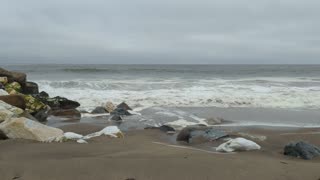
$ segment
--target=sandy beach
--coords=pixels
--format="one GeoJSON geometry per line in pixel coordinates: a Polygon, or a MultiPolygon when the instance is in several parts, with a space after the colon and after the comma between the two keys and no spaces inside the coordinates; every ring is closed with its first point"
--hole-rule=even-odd
{"type": "MultiPolygon", "coordinates": [[[[316,180],[320,178],[319,168],[320,158],[309,161],[293,158],[282,155],[283,146],[291,141],[304,140],[319,146],[319,129],[273,130],[261,127],[241,129],[241,132],[268,137],[263,141],[254,140],[263,147],[261,151],[241,152],[227,154],[214,152],[209,149],[189,146],[185,144],[169,143],[173,136],[164,134],[158,130],[152,130],[132,131],[125,133],[125,138],[117,139],[106,137],[100,137],[89,140],[89,144],[79,144],[75,142],[57,143],[42,143],[24,140],[10,140],[0,141],[0,172],[2,179],[42,180],[47,179],[104,179],[117,180],[134,179],[138,180],[189,179],[237,179],[241,180],[250,179],[277,179],[316,180]]],[[[61,127],[64,131],[71,131],[85,134],[99,130],[102,127],[85,124],[78,124],[61,127]]],[[[209,144],[213,147],[221,142],[214,142],[209,144]]]]}

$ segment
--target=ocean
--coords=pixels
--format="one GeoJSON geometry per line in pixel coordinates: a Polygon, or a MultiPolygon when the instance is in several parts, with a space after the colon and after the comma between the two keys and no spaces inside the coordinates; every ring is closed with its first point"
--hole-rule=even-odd
{"type": "Polygon", "coordinates": [[[11,65],[3,67],[12,70],[21,71],[27,73],[29,81],[34,81],[38,83],[41,91],[45,91],[52,96],[64,96],[82,103],[80,109],[86,110],[90,110],[108,101],[111,101],[117,104],[123,101],[140,110],[154,106],[169,107],[237,107],[303,109],[320,109],[320,65],[74,65],[67,64],[63,65],[11,65]]]}
{"type": "MultiPolygon", "coordinates": [[[[64,64],[62,65],[7,65],[3,68],[27,73],[29,81],[33,81],[39,84],[40,91],[46,91],[51,96],[62,96],[80,102],[79,110],[90,111],[96,107],[104,104],[108,101],[118,104],[124,101],[132,107],[141,116],[125,117],[129,120],[119,126],[123,129],[140,128],[147,126],[159,126],[163,124],[172,123],[177,126],[182,126],[196,124],[205,124],[205,119],[212,118],[221,118],[237,126],[242,125],[246,126],[250,125],[300,127],[320,127],[320,65],[78,65],[64,64]]],[[[105,120],[92,118],[90,114],[83,114],[81,122],[98,124],[104,126],[109,122],[107,117],[105,120]]],[[[47,123],[52,126],[59,126],[67,123],[51,119],[47,123]]]]}

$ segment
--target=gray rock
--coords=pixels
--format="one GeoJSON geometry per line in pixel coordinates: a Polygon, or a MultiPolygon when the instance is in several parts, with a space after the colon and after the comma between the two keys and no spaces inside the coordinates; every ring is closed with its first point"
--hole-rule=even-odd
{"type": "Polygon", "coordinates": [[[106,108],[99,106],[100,107],[96,107],[91,113],[94,114],[98,114],[109,113],[104,109],[106,108]]]}
{"type": "Polygon", "coordinates": [[[129,113],[126,109],[120,108],[116,108],[115,110],[111,112],[111,115],[126,116],[131,115],[131,113],[129,113]]]}
{"type": "Polygon", "coordinates": [[[310,160],[314,158],[315,157],[320,156],[320,151],[319,147],[313,145],[302,141],[295,143],[291,143],[285,146],[284,151],[284,155],[290,156],[297,157],[307,160],[310,160]]]}
{"type": "Polygon", "coordinates": [[[126,111],[131,110],[133,109],[131,108],[124,102],[123,102],[116,107],[119,108],[126,110],[126,111]]]}
{"type": "Polygon", "coordinates": [[[190,143],[201,143],[211,141],[213,141],[229,135],[225,132],[221,130],[215,129],[211,127],[195,126],[191,126],[184,128],[178,135],[176,141],[184,141],[190,143]]]}
{"type": "Polygon", "coordinates": [[[114,114],[116,115],[112,115],[110,119],[116,121],[122,121],[122,119],[120,115],[114,114]]]}
{"type": "Polygon", "coordinates": [[[39,89],[37,84],[33,82],[26,82],[25,86],[23,88],[23,93],[26,94],[37,94],[39,93],[39,89]]]}

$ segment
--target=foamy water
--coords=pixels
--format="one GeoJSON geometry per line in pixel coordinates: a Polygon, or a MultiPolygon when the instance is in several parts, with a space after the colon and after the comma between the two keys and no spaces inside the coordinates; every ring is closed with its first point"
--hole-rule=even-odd
{"type": "Polygon", "coordinates": [[[138,109],[142,109],[154,106],[162,106],[207,107],[211,106],[220,107],[252,107],[277,108],[320,109],[320,66],[313,65],[309,66],[303,65],[299,66],[271,65],[270,66],[262,65],[247,66],[241,65],[222,65],[218,66],[202,65],[91,65],[30,65],[28,66],[10,66],[9,69],[15,69],[21,71],[27,72],[29,79],[37,82],[41,90],[48,92],[52,96],[64,96],[77,101],[81,103],[81,109],[90,110],[108,101],[119,103],[123,101],[138,109]]]}

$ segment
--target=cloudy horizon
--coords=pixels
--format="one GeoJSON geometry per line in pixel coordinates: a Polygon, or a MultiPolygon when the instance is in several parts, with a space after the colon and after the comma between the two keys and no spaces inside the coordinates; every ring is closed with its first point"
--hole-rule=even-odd
{"type": "Polygon", "coordinates": [[[31,0],[26,1],[4,0],[0,2],[0,64],[35,63],[105,64],[245,64],[320,64],[320,23],[318,22],[320,1],[312,0],[303,1],[293,0],[263,0],[259,1],[247,0],[227,0],[223,1],[209,0],[192,1],[188,0],[172,0],[154,1],[142,0],[120,1],[110,0],[106,1],[100,0],[70,0],[66,1],[60,0],[51,1],[31,0]]]}

